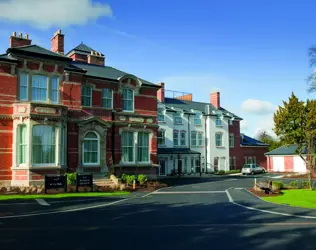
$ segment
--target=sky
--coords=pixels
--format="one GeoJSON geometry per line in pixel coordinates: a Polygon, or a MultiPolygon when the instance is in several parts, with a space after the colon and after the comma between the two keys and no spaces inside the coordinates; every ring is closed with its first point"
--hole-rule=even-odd
{"type": "Polygon", "coordinates": [[[13,31],[29,34],[32,43],[50,49],[50,40],[56,30],[60,28],[65,36],[65,51],[67,52],[82,42],[105,55],[107,65],[123,70],[155,83],[165,82],[165,89],[193,93],[193,101],[210,102],[210,92],[219,91],[221,98],[221,106],[243,118],[241,125],[242,132],[250,136],[256,136],[265,130],[273,136],[273,114],[283,100],[288,100],[292,91],[302,100],[315,98],[315,93],[308,94],[306,79],[311,72],[307,49],[316,44],[316,22],[314,11],[316,7],[316,1],[310,0],[299,1],[295,0],[264,0],[197,0],[193,1],[167,0],[92,0],[0,0],[0,54],[5,52],[9,43],[9,38],[13,31]]]}

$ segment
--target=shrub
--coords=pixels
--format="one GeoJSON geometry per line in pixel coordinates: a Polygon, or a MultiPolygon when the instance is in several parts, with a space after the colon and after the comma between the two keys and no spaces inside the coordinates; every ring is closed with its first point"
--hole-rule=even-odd
{"type": "Polygon", "coordinates": [[[64,175],[68,176],[67,177],[67,184],[72,184],[70,185],[75,184],[76,184],[76,173],[68,173],[64,175]]]}
{"type": "Polygon", "coordinates": [[[226,174],[240,173],[240,170],[229,170],[225,172],[227,173],[226,174]]]}
{"type": "Polygon", "coordinates": [[[137,178],[138,182],[142,185],[143,184],[147,181],[147,179],[146,175],[140,174],[139,174],[137,178]]]}
{"type": "Polygon", "coordinates": [[[129,175],[125,174],[122,174],[120,178],[123,184],[124,183],[127,181],[127,176],[129,175]]]}
{"type": "Polygon", "coordinates": [[[225,171],[223,170],[221,170],[219,171],[218,172],[219,175],[224,175],[225,173],[225,171]]]}
{"type": "Polygon", "coordinates": [[[309,187],[309,182],[307,181],[303,181],[301,182],[302,186],[303,189],[308,189],[309,187]]]}
{"type": "Polygon", "coordinates": [[[272,184],[272,188],[274,191],[278,191],[283,188],[284,188],[284,183],[281,181],[273,181],[272,184]]]}
{"type": "Polygon", "coordinates": [[[136,176],[134,175],[127,175],[126,180],[126,181],[128,185],[132,185],[134,180],[136,181],[136,176]]]}
{"type": "Polygon", "coordinates": [[[298,182],[299,181],[294,180],[296,181],[292,181],[288,184],[289,188],[293,188],[297,189],[299,187],[298,182]]]}

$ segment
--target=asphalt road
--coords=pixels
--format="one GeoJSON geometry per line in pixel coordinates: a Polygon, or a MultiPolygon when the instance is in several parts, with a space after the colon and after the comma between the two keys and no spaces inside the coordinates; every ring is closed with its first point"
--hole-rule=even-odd
{"type": "MultiPolygon", "coordinates": [[[[178,180],[172,180],[173,186],[154,193],[135,193],[128,197],[116,197],[97,199],[92,199],[84,201],[76,200],[64,202],[55,201],[55,204],[48,200],[49,206],[42,206],[33,201],[21,204],[0,203],[0,249],[46,249],[71,249],[75,250],[106,249],[114,250],[141,249],[159,250],[164,249],[179,249],[183,250],[192,249],[244,249],[315,249],[316,237],[316,214],[313,210],[301,209],[284,206],[278,206],[264,202],[242,189],[253,186],[254,177],[231,177],[182,178],[178,180]]],[[[254,176],[259,179],[266,176],[254,176]]]]}

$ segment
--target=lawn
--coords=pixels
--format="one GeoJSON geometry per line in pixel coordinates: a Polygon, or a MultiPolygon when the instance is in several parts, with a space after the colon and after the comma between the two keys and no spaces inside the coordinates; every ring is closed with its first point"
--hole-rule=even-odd
{"type": "Polygon", "coordinates": [[[270,197],[262,197],[263,200],[271,202],[278,204],[284,204],[288,205],[301,207],[306,208],[316,208],[316,191],[312,191],[304,189],[298,189],[294,190],[282,190],[283,195],[270,197]]]}
{"type": "Polygon", "coordinates": [[[92,197],[106,197],[110,196],[127,195],[129,194],[129,192],[123,191],[120,191],[116,192],[96,192],[76,193],[70,193],[50,194],[24,194],[4,195],[0,195],[0,201],[3,200],[11,200],[30,199],[59,199],[63,198],[82,197],[87,197],[85,198],[92,197]]]}

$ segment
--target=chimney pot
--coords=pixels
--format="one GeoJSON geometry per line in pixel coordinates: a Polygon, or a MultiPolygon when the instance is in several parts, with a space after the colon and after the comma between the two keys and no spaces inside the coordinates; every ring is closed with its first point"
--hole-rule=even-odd
{"type": "Polygon", "coordinates": [[[19,33],[19,38],[22,38],[23,36],[23,34],[21,33],[19,33]]]}
{"type": "Polygon", "coordinates": [[[59,34],[61,34],[61,29],[58,29],[57,32],[59,34]]]}
{"type": "Polygon", "coordinates": [[[51,51],[56,52],[54,53],[64,54],[64,35],[62,34],[60,29],[58,29],[54,34],[53,38],[51,40],[51,51]]]}
{"type": "Polygon", "coordinates": [[[29,35],[27,33],[25,36],[25,39],[28,39],[29,37],[29,35]]]}
{"type": "Polygon", "coordinates": [[[29,39],[29,35],[27,34],[26,33],[24,38],[22,33],[18,33],[18,37],[16,32],[13,32],[9,39],[10,48],[20,47],[23,46],[27,46],[31,45],[32,40],[29,39]]]}
{"type": "Polygon", "coordinates": [[[13,32],[12,35],[14,37],[16,37],[16,32],[13,32]]]}
{"type": "Polygon", "coordinates": [[[94,54],[92,50],[90,54],[93,55],[94,54]]]}

